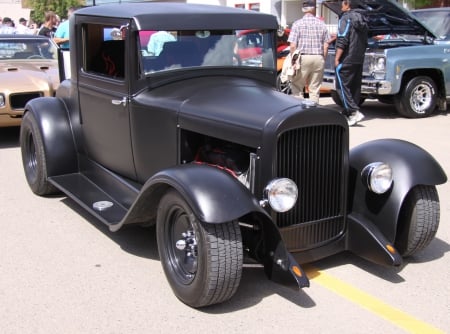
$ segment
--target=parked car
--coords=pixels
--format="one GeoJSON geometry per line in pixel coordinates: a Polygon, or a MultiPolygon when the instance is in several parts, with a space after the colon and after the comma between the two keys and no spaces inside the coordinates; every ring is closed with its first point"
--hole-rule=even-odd
{"type": "MultiPolygon", "coordinates": [[[[450,72],[448,68],[449,55],[448,46],[442,43],[436,43],[438,36],[421,22],[417,17],[394,2],[389,0],[360,0],[357,8],[364,11],[369,23],[369,42],[365,57],[361,90],[362,94],[360,101],[361,105],[365,99],[377,99],[383,103],[394,104],[399,114],[405,117],[412,118],[428,117],[436,111],[447,111],[447,101],[450,97],[450,72]]],[[[327,58],[323,86],[330,88],[333,99],[336,104],[342,105],[341,99],[336,92],[335,68],[334,63],[335,49],[330,49],[327,58]]],[[[324,5],[339,14],[341,5],[336,1],[325,1],[324,5]]]]}
{"type": "Polygon", "coordinates": [[[275,87],[276,69],[275,35],[278,25],[275,16],[230,7],[176,3],[147,2],[104,5],[78,9],[71,18],[70,79],[61,82],[55,97],[39,97],[28,102],[21,127],[20,142],[26,180],[34,194],[45,195],[62,192],[115,232],[128,225],[155,226],[159,253],[164,272],[176,296],[189,306],[201,307],[226,301],[234,295],[239,285],[245,257],[262,264],[268,278],[297,290],[310,284],[299,263],[314,261],[346,250],[381,265],[400,266],[403,256],[410,256],[426,247],[434,238],[439,222],[439,200],[435,185],[447,182],[444,171],[431,155],[412,143],[391,139],[371,141],[349,150],[349,129],[345,117],[331,109],[315,106],[277,91],[275,87]],[[235,63],[236,31],[258,29],[262,38],[261,63],[235,63]],[[169,31],[177,40],[164,43],[162,52],[156,57],[141,53],[140,34],[160,30],[169,31]],[[104,31],[119,26],[122,39],[105,41],[104,31]]]}
{"type": "Polygon", "coordinates": [[[33,98],[47,96],[53,96],[59,84],[59,79],[57,55],[57,45],[50,39],[43,36],[23,35],[16,34],[12,35],[0,35],[0,127],[20,126],[23,113],[26,103],[33,98]]]}

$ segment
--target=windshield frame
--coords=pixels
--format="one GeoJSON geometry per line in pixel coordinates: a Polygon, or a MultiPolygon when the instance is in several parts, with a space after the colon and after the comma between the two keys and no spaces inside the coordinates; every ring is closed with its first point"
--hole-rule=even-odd
{"type": "Polygon", "coordinates": [[[276,70],[276,31],[264,29],[232,30],[156,30],[152,31],[144,30],[138,31],[138,42],[140,61],[143,75],[147,76],[159,73],[165,73],[176,70],[183,70],[215,68],[232,68],[276,70]],[[255,41],[255,36],[257,45],[252,45],[251,40],[255,41]],[[156,39],[157,43],[152,42],[156,39]]]}

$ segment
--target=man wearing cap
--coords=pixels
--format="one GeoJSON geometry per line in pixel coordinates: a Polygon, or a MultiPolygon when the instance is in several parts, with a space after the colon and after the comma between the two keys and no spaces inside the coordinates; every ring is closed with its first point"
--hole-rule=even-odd
{"type": "Polygon", "coordinates": [[[316,10],[316,2],[313,0],[303,0],[302,10],[305,15],[300,19],[294,22],[288,40],[290,43],[290,53],[293,54],[297,49],[300,54],[299,62],[300,68],[292,79],[291,84],[292,94],[296,97],[303,98],[304,89],[306,84],[308,84],[309,96],[310,100],[319,103],[320,87],[322,83],[325,61],[328,50],[328,41],[331,39],[327,28],[323,20],[315,16],[316,10]]]}

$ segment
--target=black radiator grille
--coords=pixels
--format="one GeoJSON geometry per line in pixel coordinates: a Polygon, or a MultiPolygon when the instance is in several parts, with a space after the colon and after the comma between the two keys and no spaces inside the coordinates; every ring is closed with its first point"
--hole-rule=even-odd
{"type": "MultiPolygon", "coordinates": [[[[295,225],[301,230],[306,243],[319,243],[331,239],[340,233],[343,227],[344,187],[343,173],[346,145],[344,137],[344,128],[336,125],[327,125],[290,130],[282,134],[278,141],[277,154],[277,177],[289,177],[295,181],[299,189],[299,198],[295,208],[285,213],[277,213],[277,225],[281,228],[292,227],[288,229],[294,235],[300,233],[292,230],[295,225]]],[[[295,248],[306,246],[297,244],[295,248]]]]}
{"type": "Polygon", "coordinates": [[[41,97],[43,93],[37,92],[29,92],[27,93],[21,93],[11,94],[9,98],[10,99],[10,103],[11,109],[24,109],[27,102],[34,98],[41,97]]]}

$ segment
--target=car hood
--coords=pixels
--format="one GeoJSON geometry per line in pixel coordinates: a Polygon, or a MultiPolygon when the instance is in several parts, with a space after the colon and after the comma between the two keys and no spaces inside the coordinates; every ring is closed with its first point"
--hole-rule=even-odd
{"type": "Polygon", "coordinates": [[[41,91],[48,90],[48,86],[52,85],[55,90],[59,83],[59,76],[56,61],[22,62],[24,61],[0,61],[0,91],[6,89],[11,92],[41,91]]]}
{"type": "MultiPolygon", "coordinates": [[[[427,35],[432,36],[436,38],[435,34],[422,24],[411,12],[404,9],[392,1],[386,0],[359,0],[356,10],[363,12],[368,19],[369,29],[369,36],[395,34],[418,35],[422,36],[427,35]]],[[[323,4],[332,11],[338,15],[341,15],[341,1],[331,0],[333,1],[323,1],[323,4]]]]}

